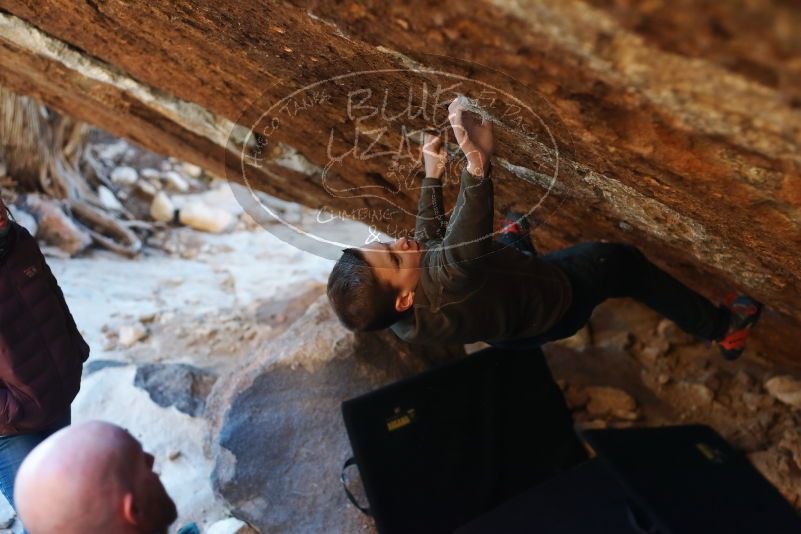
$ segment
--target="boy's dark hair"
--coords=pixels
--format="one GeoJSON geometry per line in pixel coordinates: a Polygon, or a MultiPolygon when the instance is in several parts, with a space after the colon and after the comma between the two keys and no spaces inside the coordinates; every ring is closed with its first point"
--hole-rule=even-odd
{"type": "Polygon", "coordinates": [[[379,281],[360,250],[351,248],[344,250],[342,255],[335,265],[329,277],[327,288],[327,294],[334,310],[341,322],[351,331],[373,331],[387,328],[402,318],[402,314],[395,309],[396,291],[391,287],[379,281]]]}

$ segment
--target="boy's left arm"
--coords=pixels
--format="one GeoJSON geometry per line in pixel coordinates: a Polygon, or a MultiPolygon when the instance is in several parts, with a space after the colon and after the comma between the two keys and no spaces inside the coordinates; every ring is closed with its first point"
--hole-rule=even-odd
{"type": "Polygon", "coordinates": [[[468,111],[461,99],[457,97],[449,107],[449,117],[455,137],[465,157],[466,166],[461,175],[459,195],[443,241],[444,267],[455,274],[464,271],[467,264],[476,260],[490,251],[493,238],[493,225],[494,203],[490,161],[494,146],[493,125],[488,118],[478,116],[468,111]]]}

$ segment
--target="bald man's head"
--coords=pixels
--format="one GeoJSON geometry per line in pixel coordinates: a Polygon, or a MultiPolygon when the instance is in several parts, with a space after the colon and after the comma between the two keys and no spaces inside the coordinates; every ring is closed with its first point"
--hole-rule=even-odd
{"type": "Polygon", "coordinates": [[[18,473],[15,485],[15,503],[24,525],[31,534],[137,533],[152,534],[167,533],[167,528],[176,518],[175,506],[153,470],[153,457],[143,451],[141,444],[122,428],[108,423],[93,421],[70,426],[54,434],[33,450],[23,463],[18,473]]]}

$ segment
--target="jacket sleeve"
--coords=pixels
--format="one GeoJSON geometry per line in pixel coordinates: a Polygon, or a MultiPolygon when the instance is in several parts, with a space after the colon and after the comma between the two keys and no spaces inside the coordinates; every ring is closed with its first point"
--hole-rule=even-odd
{"type": "Polygon", "coordinates": [[[83,361],[87,360],[91,349],[81,335],[74,318],[68,306],[62,290],[59,285],[49,266],[43,256],[40,256],[45,273],[52,282],[52,289],[66,317],[69,326],[78,338],[83,361]]]}
{"type": "Polygon", "coordinates": [[[442,185],[441,180],[436,178],[427,177],[423,180],[418,205],[415,233],[415,240],[424,242],[433,239],[439,239],[443,237],[446,221],[444,213],[444,207],[442,199],[442,185]]]}
{"type": "Polygon", "coordinates": [[[465,169],[462,173],[459,193],[454,211],[450,219],[443,242],[443,268],[464,271],[468,269],[471,263],[490,252],[493,238],[493,191],[490,168],[484,177],[473,176],[465,169]]]}
{"type": "Polygon", "coordinates": [[[21,418],[22,414],[21,406],[17,399],[12,395],[10,390],[0,386],[0,423],[5,424],[13,424],[21,418]]]}

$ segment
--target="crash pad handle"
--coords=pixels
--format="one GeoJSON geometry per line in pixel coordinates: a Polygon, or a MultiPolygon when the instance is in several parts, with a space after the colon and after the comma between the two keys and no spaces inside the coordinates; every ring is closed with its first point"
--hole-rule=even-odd
{"type": "Polygon", "coordinates": [[[340,480],[347,496],[351,503],[359,510],[366,515],[371,516],[371,512],[369,507],[365,507],[360,505],[352,493],[349,489],[347,484],[346,471],[350,466],[356,465],[355,457],[350,457],[345,462],[341,471],[340,480]]]}

